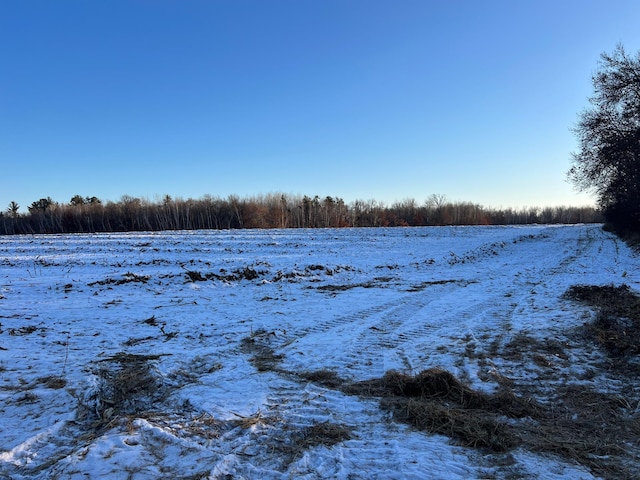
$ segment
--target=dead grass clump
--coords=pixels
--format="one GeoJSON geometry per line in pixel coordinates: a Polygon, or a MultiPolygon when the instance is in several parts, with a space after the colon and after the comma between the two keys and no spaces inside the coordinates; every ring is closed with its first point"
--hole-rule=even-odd
{"type": "Polygon", "coordinates": [[[29,335],[37,331],[39,328],[33,325],[28,325],[30,326],[25,326],[17,328],[10,328],[9,331],[9,335],[14,336],[24,336],[29,335]]]}
{"type": "Polygon", "coordinates": [[[94,423],[94,427],[101,428],[107,425],[116,418],[125,415],[132,415],[146,410],[163,397],[165,393],[162,377],[155,370],[150,362],[158,359],[160,355],[136,355],[124,353],[120,353],[114,356],[100,361],[100,367],[96,369],[95,373],[99,379],[97,391],[93,392],[83,403],[79,417],[97,417],[94,423]]]}
{"type": "Polygon", "coordinates": [[[274,349],[270,346],[269,341],[271,336],[275,336],[275,332],[270,332],[260,329],[253,333],[248,337],[242,339],[240,348],[243,353],[247,353],[252,355],[249,361],[259,372],[274,371],[278,371],[278,366],[284,357],[282,354],[276,354],[274,349]]]}
{"type": "Polygon", "coordinates": [[[533,417],[537,416],[539,408],[532,399],[524,399],[508,391],[502,391],[495,394],[488,394],[476,391],[465,385],[451,373],[439,368],[431,368],[423,371],[414,376],[404,374],[394,371],[389,371],[382,377],[381,381],[384,388],[398,396],[407,397],[416,397],[420,399],[439,399],[446,403],[456,404],[459,408],[492,411],[513,418],[533,417]]]}
{"type": "Polygon", "coordinates": [[[468,282],[464,280],[456,279],[443,279],[445,280],[424,281],[419,284],[413,285],[406,290],[409,292],[419,292],[425,290],[428,286],[441,285],[455,283],[466,285],[468,282]]]}
{"type": "Polygon", "coordinates": [[[205,412],[196,416],[190,415],[185,415],[183,410],[178,412],[156,411],[150,411],[140,412],[135,415],[127,415],[125,425],[129,435],[135,435],[137,428],[135,421],[137,419],[143,419],[159,427],[177,437],[182,438],[188,438],[200,443],[206,443],[211,440],[219,438],[235,426],[231,422],[220,420],[205,412]]]}
{"type": "Polygon", "coordinates": [[[243,269],[239,269],[233,272],[241,279],[249,280],[253,280],[259,278],[260,274],[265,272],[258,272],[254,269],[250,267],[246,267],[243,269]]]}
{"type": "Polygon", "coordinates": [[[246,416],[237,413],[231,412],[238,418],[229,422],[232,427],[239,427],[245,429],[247,429],[255,426],[264,423],[265,419],[262,414],[263,413],[259,410],[254,414],[246,416]]]}
{"type": "Polygon", "coordinates": [[[200,272],[196,271],[186,270],[186,274],[190,282],[202,282],[207,280],[207,278],[203,276],[200,272]]]}
{"type": "Polygon", "coordinates": [[[249,281],[257,279],[269,272],[261,270],[256,270],[249,266],[236,269],[229,273],[224,269],[220,269],[220,274],[213,273],[209,273],[206,275],[206,279],[213,279],[228,282],[247,280],[249,281]]]}
{"type": "Polygon", "coordinates": [[[637,440],[640,436],[640,416],[637,409],[637,398],[633,401],[618,395],[598,391],[587,385],[570,384],[558,388],[550,400],[550,404],[545,413],[536,424],[522,425],[521,436],[531,450],[558,455],[586,466],[596,475],[606,478],[638,478],[640,470],[635,460],[640,452],[637,440]]]}
{"type": "Polygon", "coordinates": [[[287,425],[283,426],[284,435],[280,438],[271,438],[269,449],[280,454],[283,466],[290,465],[296,458],[300,458],[306,450],[319,446],[331,447],[337,444],[352,439],[352,429],[346,425],[327,422],[323,422],[301,428],[293,428],[287,425]]]}
{"type": "Polygon", "coordinates": [[[128,283],[142,283],[146,284],[151,277],[148,275],[138,275],[134,273],[130,272],[126,272],[120,279],[109,278],[89,283],[88,282],[88,286],[93,286],[98,285],[102,286],[107,285],[120,285],[128,283]]]}
{"type": "Polygon", "coordinates": [[[35,394],[31,392],[27,392],[15,399],[15,403],[18,404],[29,404],[37,402],[40,398],[35,394]]]}
{"type": "Polygon", "coordinates": [[[625,284],[619,286],[609,285],[604,286],[584,285],[576,285],[569,288],[565,294],[567,298],[585,303],[596,309],[597,313],[594,321],[586,326],[585,331],[591,337],[612,357],[629,359],[634,356],[640,354],[640,297],[625,284]]]}
{"type": "Polygon", "coordinates": [[[63,377],[51,375],[52,376],[41,377],[37,379],[37,382],[43,384],[48,388],[53,389],[59,389],[64,388],[67,384],[67,380],[63,377]]]}
{"type": "Polygon", "coordinates": [[[378,388],[382,387],[382,405],[393,412],[396,418],[428,432],[446,435],[454,439],[464,446],[489,449],[496,452],[503,452],[519,444],[520,440],[514,429],[499,417],[505,416],[512,418],[538,417],[540,408],[530,399],[523,399],[510,392],[500,392],[496,394],[488,394],[476,391],[465,385],[451,373],[440,368],[426,369],[414,376],[392,371],[387,372],[380,380],[378,388]]]}
{"type": "Polygon", "coordinates": [[[355,284],[333,285],[332,284],[326,285],[317,286],[317,290],[324,291],[336,292],[341,291],[345,291],[356,288],[360,287],[364,287],[366,285],[363,283],[359,283],[355,284]]]}
{"type": "MultiPolygon", "coordinates": [[[[510,360],[519,360],[527,356],[531,356],[536,363],[542,361],[540,357],[550,356],[562,359],[566,361],[569,357],[565,350],[570,346],[556,339],[548,339],[542,340],[520,333],[511,339],[504,347],[501,353],[501,357],[510,360]]],[[[548,360],[541,363],[549,364],[548,360]]]]}
{"type": "Polygon", "coordinates": [[[321,291],[336,292],[347,291],[356,288],[364,288],[366,289],[380,287],[384,287],[383,283],[393,280],[391,277],[377,277],[370,281],[351,284],[339,284],[341,285],[332,284],[322,285],[315,288],[321,291]]]}
{"type": "Polygon", "coordinates": [[[299,374],[300,377],[308,381],[316,383],[321,385],[327,388],[334,389],[339,389],[339,387],[343,386],[345,382],[342,378],[339,377],[335,371],[326,369],[322,369],[322,370],[303,372],[299,374]]]}
{"type": "Polygon", "coordinates": [[[605,478],[640,478],[640,468],[635,460],[640,452],[640,400],[636,392],[628,396],[597,391],[593,386],[575,384],[563,385],[545,392],[546,401],[542,404],[531,399],[540,385],[518,385],[518,391],[524,395],[517,395],[509,388],[505,387],[493,394],[480,392],[472,389],[446,370],[435,368],[423,371],[414,376],[388,370],[383,377],[357,382],[350,382],[339,377],[335,372],[324,370],[299,374],[303,378],[351,395],[379,398],[381,407],[393,413],[395,419],[429,433],[445,435],[464,446],[484,449],[494,452],[504,452],[518,447],[542,453],[556,455],[589,468],[596,475],[605,478]]]}
{"type": "Polygon", "coordinates": [[[151,326],[157,326],[159,325],[155,316],[152,316],[148,318],[142,321],[144,323],[151,326]]]}
{"type": "Polygon", "coordinates": [[[480,410],[466,409],[436,401],[422,398],[411,398],[406,401],[393,401],[383,400],[382,405],[392,411],[397,419],[410,424],[422,430],[447,436],[455,440],[463,446],[477,448],[485,448],[495,452],[504,452],[518,445],[520,441],[518,437],[506,423],[498,419],[493,412],[480,410]]]}
{"type": "Polygon", "coordinates": [[[382,379],[383,385],[397,395],[412,397],[443,397],[455,400],[463,403],[468,396],[474,393],[472,390],[465,386],[453,375],[448,371],[438,368],[431,368],[423,371],[414,376],[392,371],[386,372],[382,379]]]}
{"type": "Polygon", "coordinates": [[[305,449],[314,447],[319,445],[332,446],[341,442],[351,439],[351,429],[345,425],[341,424],[336,424],[329,422],[324,422],[303,428],[296,441],[300,448],[305,449]]]}
{"type": "Polygon", "coordinates": [[[464,446],[487,449],[497,452],[503,452],[521,443],[519,436],[512,426],[502,419],[506,417],[514,418],[537,417],[540,413],[538,405],[530,399],[524,399],[508,391],[491,394],[476,391],[465,385],[450,372],[439,368],[431,368],[414,375],[409,375],[394,371],[389,371],[381,378],[357,382],[348,382],[339,378],[335,373],[323,371],[304,373],[303,378],[314,381],[330,388],[336,388],[347,394],[380,398],[382,407],[392,412],[396,419],[425,431],[448,436],[464,446]]]}
{"type": "Polygon", "coordinates": [[[124,347],[125,346],[133,346],[156,339],[156,337],[152,336],[145,336],[147,337],[135,338],[132,337],[123,342],[124,347]]]}

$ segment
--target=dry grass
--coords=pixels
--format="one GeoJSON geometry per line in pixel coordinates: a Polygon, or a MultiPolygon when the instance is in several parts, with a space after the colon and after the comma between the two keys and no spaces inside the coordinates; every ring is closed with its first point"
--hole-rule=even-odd
{"type": "Polygon", "coordinates": [[[640,297],[625,284],[618,286],[608,285],[604,286],[582,285],[573,286],[567,290],[564,297],[584,303],[596,309],[596,316],[594,321],[586,326],[586,333],[595,339],[597,343],[603,347],[607,354],[618,359],[630,359],[640,354],[640,297]]]}
{"type": "Polygon", "coordinates": [[[599,392],[588,386],[575,384],[558,387],[549,401],[544,414],[536,424],[522,426],[520,435],[531,450],[547,453],[552,453],[586,466],[595,474],[607,478],[638,478],[640,470],[635,459],[638,454],[638,438],[640,438],[640,417],[636,406],[631,406],[629,400],[614,394],[599,392]]]}
{"type": "Polygon", "coordinates": [[[242,339],[240,348],[241,352],[251,354],[250,362],[259,372],[278,371],[278,366],[284,357],[280,354],[276,354],[274,350],[270,345],[270,341],[271,337],[275,336],[275,332],[271,332],[261,329],[254,332],[249,336],[242,339]]]}
{"type": "Polygon", "coordinates": [[[340,389],[346,382],[338,376],[336,372],[332,370],[322,369],[322,370],[302,372],[298,375],[305,380],[319,384],[331,389],[340,389]]]}
{"type": "Polygon", "coordinates": [[[108,427],[118,418],[128,415],[133,415],[145,411],[157,401],[164,397],[165,391],[162,378],[155,370],[150,362],[159,359],[160,355],[136,355],[125,353],[119,353],[114,356],[99,361],[100,366],[94,370],[99,379],[99,386],[96,392],[86,401],[80,403],[78,418],[88,418],[93,422],[92,427],[99,430],[108,427]]]}
{"type": "Polygon", "coordinates": [[[63,377],[57,376],[51,376],[41,377],[37,379],[37,382],[43,384],[48,388],[53,389],[60,389],[64,388],[67,384],[67,380],[63,377]]]}
{"type": "Polygon", "coordinates": [[[502,392],[491,395],[475,391],[465,385],[448,371],[437,368],[425,370],[414,376],[389,370],[382,378],[347,385],[344,389],[347,393],[381,397],[381,406],[393,412],[395,418],[425,431],[446,435],[454,439],[463,446],[485,448],[495,452],[502,452],[520,444],[518,437],[501,417],[519,418],[537,416],[539,408],[531,399],[523,399],[510,392],[502,392]]]}
{"type": "Polygon", "coordinates": [[[141,283],[145,284],[152,278],[148,275],[138,275],[134,273],[130,272],[126,272],[121,279],[108,278],[104,280],[101,280],[88,283],[88,286],[93,286],[98,285],[102,286],[107,285],[120,285],[128,283],[141,283]]]}
{"type": "Polygon", "coordinates": [[[499,353],[502,358],[513,360],[518,360],[528,358],[533,358],[534,362],[543,364],[542,366],[549,366],[548,356],[564,360],[567,360],[569,357],[566,351],[569,347],[568,344],[557,339],[546,339],[543,341],[525,334],[521,333],[512,338],[503,348],[499,353]]]}
{"type": "Polygon", "coordinates": [[[286,470],[287,466],[303,455],[305,451],[315,447],[322,446],[329,448],[342,442],[352,439],[352,429],[347,425],[328,422],[323,422],[301,428],[288,425],[282,425],[280,437],[274,436],[270,437],[266,446],[271,451],[279,454],[283,469],[286,470]]]}
{"type": "Polygon", "coordinates": [[[260,270],[256,270],[250,266],[244,266],[246,267],[236,269],[229,273],[225,269],[221,269],[219,274],[211,272],[204,275],[199,272],[185,269],[188,281],[195,282],[203,282],[209,280],[217,280],[227,282],[231,282],[243,280],[249,280],[247,281],[255,280],[268,273],[267,271],[260,270]]]}
{"type": "Polygon", "coordinates": [[[425,281],[410,287],[405,291],[412,292],[419,292],[424,290],[429,286],[449,284],[452,283],[465,285],[469,283],[468,281],[459,279],[445,279],[443,280],[425,281]]]}
{"type": "Polygon", "coordinates": [[[8,331],[10,336],[24,336],[29,335],[39,330],[38,326],[32,325],[27,325],[29,326],[24,326],[17,328],[10,328],[8,331]]]}
{"type": "Polygon", "coordinates": [[[347,440],[351,440],[351,430],[348,426],[341,424],[336,424],[329,422],[324,422],[303,428],[295,440],[301,449],[306,449],[321,445],[329,447],[347,440]]]}
{"type": "Polygon", "coordinates": [[[609,478],[637,478],[640,473],[634,454],[639,453],[640,423],[640,399],[599,392],[588,386],[573,384],[557,387],[544,404],[533,400],[538,387],[518,387],[520,394],[504,386],[496,393],[490,394],[473,390],[445,369],[432,368],[413,376],[390,370],[381,378],[358,382],[349,382],[326,370],[301,373],[302,378],[353,395],[379,398],[381,407],[393,413],[395,419],[427,432],[448,436],[458,444],[468,447],[478,448],[490,453],[506,452],[519,447],[537,452],[556,455],[589,468],[594,474],[609,478]]]}
{"type": "Polygon", "coordinates": [[[239,427],[245,429],[264,423],[264,419],[261,411],[259,409],[255,414],[251,415],[245,416],[232,412],[237,417],[237,420],[232,420],[230,423],[235,427],[239,427]]]}

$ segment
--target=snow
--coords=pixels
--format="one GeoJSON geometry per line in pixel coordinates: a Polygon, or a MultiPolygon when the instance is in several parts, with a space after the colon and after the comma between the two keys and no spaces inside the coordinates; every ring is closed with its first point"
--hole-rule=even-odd
{"type": "MultiPolygon", "coordinates": [[[[356,381],[380,377],[390,368],[411,374],[435,366],[445,368],[477,390],[495,392],[499,375],[520,381],[536,378],[538,367],[531,362],[519,366],[498,356],[481,362],[478,355],[523,334],[535,338],[562,338],[592,315],[589,309],[563,299],[561,294],[574,284],[626,284],[637,290],[640,279],[637,257],[622,243],[596,225],[557,226],[215,231],[0,237],[0,478],[101,478],[339,478],[343,479],[474,478],[509,476],[588,479],[594,477],[586,468],[559,458],[520,450],[512,452],[512,466],[502,467],[478,450],[460,447],[447,437],[426,434],[394,421],[375,399],[356,397],[302,379],[291,372],[333,370],[342,378],[356,381]],[[121,354],[148,356],[154,378],[161,380],[155,396],[139,399],[124,416],[100,398],[106,368],[116,368],[121,354]],[[302,429],[323,422],[348,426],[352,437],[331,445],[310,446],[292,454],[288,448],[302,429]],[[266,368],[259,368],[254,348],[269,347],[266,368]],[[192,282],[188,272],[210,278],[192,282]],[[90,427],[101,416],[102,428],[90,427]]],[[[566,374],[578,377],[600,353],[596,350],[572,349],[566,374]]],[[[593,381],[603,390],[617,387],[598,376],[593,381]]]]}

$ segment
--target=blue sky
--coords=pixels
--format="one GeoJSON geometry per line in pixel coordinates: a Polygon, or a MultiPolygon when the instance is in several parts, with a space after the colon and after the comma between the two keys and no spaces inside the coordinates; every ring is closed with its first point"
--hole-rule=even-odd
{"type": "Polygon", "coordinates": [[[116,201],[124,194],[155,200],[166,194],[184,198],[232,195],[249,196],[279,192],[392,202],[414,197],[419,203],[435,192],[455,201],[469,201],[492,207],[508,207],[593,204],[593,197],[579,193],[564,179],[576,142],[571,130],[592,91],[591,80],[601,54],[622,43],[630,53],[640,51],[640,3],[635,0],[390,1],[368,0],[191,0],[72,1],[0,0],[0,210],[14,200],[25,208],[42,196],[66,203],[76,194],[116,201]]]}

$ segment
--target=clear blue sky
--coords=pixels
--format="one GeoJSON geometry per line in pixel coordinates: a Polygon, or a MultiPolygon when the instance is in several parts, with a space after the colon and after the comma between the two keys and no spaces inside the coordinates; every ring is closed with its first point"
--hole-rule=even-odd
{"type": "Polygon", "coordinates": [[[434,192],[450,199],[504,207],[593,204],[593,197],[578,193],[564,180],[576,142],[571,130],[592,91],[591,80],[601,52],[613,50],[620,42],[633,54],[640,49],[640,3],[636,0],[385,1],[375,0],[130,0],[0,0],[0,210],[14,200],[25,208],[43,196],[66,204],[74,194],[116,201],[124,194],[155,200],[166,194],[181,198],[275,193],[339,196],[345,200],[375,199],[389,204],[409,197],[421,202],[434,192]]]}

